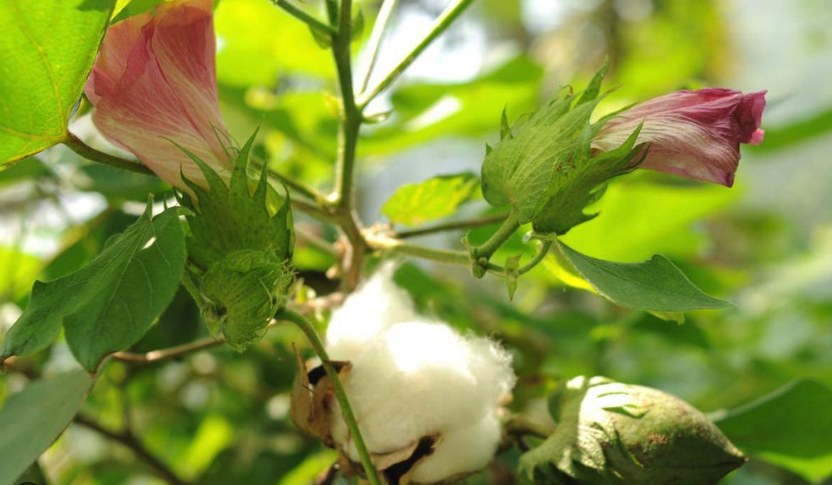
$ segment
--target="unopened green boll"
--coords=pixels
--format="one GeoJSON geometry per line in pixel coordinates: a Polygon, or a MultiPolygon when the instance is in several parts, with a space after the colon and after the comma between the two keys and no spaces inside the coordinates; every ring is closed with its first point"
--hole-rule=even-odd
{"type": "Polygon", "coordinates": [[[560,387],[550,398],[550,411],[558,423],[555,433],[540,445],[523,456],[521,466],[538,484],[567,485],[623,484],[634,485],[715,485],[728,473],[744,464],[747,459],[707,417],[687,403],[669,394],[646,387],[618,383],[603,377],[576,377],[560,387]]]}

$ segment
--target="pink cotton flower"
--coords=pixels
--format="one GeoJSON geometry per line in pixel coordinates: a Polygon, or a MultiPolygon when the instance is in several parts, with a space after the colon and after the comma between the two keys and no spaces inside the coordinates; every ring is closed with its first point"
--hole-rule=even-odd
{"type": "Polygon", "coordinates": [[[762,141],[764,132],[759,128],[766,102],[765,91],[748,94],[725,89],[714,88],[691,91],[680,91],[649,100],[630,109],[608,121],[592,142],[592,148],[601,151],[611,150],[622,144],[643,121],[643,127],[638,138],[638,143],[651,143],[646,159],[640,167],[676,174],[688,178],[712,182],[730,187],[733,183],[740,157],[739,143],[758,144],[762,141]]]}
{"type": "Polygon", "coordinates": [[[111,27],[105,37],[98,57],[85,87],[85,93],[95,108],[91,119],[109,141],[133,153],[162,179],[184,189],[180,174],[180,168],[186,177],[205,186],[205,179],[197,166],[174,142],[191,151],[218,172],[227,174],[232,163],[227,150],[232,143],[219,111],[215,67],[215,42],[211,0],[179,0],[163,3],[151,14],[134,16],[111,27]]]}

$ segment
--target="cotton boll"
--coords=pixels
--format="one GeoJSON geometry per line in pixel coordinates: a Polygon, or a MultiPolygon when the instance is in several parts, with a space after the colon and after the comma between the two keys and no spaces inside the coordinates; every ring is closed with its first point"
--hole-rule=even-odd
{"type": "Polygon", "coordinates": [[[433,453],[417,464],[414,469],[411,477],[414,482],[424,484],[435,483],[457,475],[474,472],[483,468],[488,465],[495,453],[501,440],[501,426],[499,418],[495,412],[490,412],[481,421],[471,426],[452,431],[446,434],[433,453]]]}
{"type": "Polygon", "coordinates": [[[386,264],[381,268],[355,292],[347,298],[342,307],[334,312],[329,324],[326,337],[328,353],[331,359],[350,361],[357,357],[370,341],[395,323],[416,319],[412,301],[406,291],[396,286],[392,279],[395,268],[393,264],[386,264]]]}
{"type": "Polygon", "coordinates": [[[496,406],[499,399],[510,387],[513,381],[508,357],[489,341],[476,338],[466,339],[446,325],[420,322],[405,322],[394,325],[379,338],[371,343],[353,362],[352,370],[345,378],[345,385],[366,441],[372,452],[387,453],[401,449],[426,436],[477,422],[496,406]]]}
{"type": "MultiPolygon", "coordinates": [[[[444,323],[402,322],[393,325],[375,339],[353,360],[351,370],[342,379],[369,451],[375,455],[385,455],[406,449],[425,437],[438,436],[441,440],[432,454],[417,464],[413,471],[419,474],[418,483],[430,483],[477,470],[486,465],[493,455],[500,438],[500,428],[497,412],[500,398],[510,391],[514,383],[510,356],[493,342],[486,338],[464,337],[444,323]]],[[[335,404],[330,418],[332,438],[352,460],[358,461],[358,455],[341,416],[339,407],[335,404]]]]}

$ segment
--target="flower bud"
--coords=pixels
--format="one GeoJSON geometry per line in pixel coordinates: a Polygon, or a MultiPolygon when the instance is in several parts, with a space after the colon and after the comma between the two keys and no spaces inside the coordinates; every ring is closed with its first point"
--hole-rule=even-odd
{"type": "Polygon", "coordinates": [[[732,90],[715,88],[692,91],[680,91],[646,101],[612,118],[604,124],[603,129],[592,139],[592,149],[601,152],[613,149],[625,141],[637,126],[642,125],[638,138],[638,143],[650,143],[650,149],[640,167],[674,174],[689,178],[732,186],[740,157],[739,147],[741,143],[758,144],[762,142],[764,131],[759,129],[766,103],[764,91],[747,94],[732,90]]]}
{"type": "Polygon", "coordinates": [[[602,152],[590,150],[592,139],[603,126],[603,120],[592,124],[590,119],[595,108],[600,101],[600,86],[607,69],[606,65],[593,79],[587,89],[579,96],[568,90],[563,91],[550,102],[533,113],[514,131],[504,118],[501,143],[487,152],[482,172],[482,187],[485,200],[495,207],[510,205],[520,224],[532,223],[536,232],[546,234],[563,234],[572,227],[595,217],[582,211],[603,193],[602,184],[612,178],[635,169],[641,161],[644,145],[636,145],[639,127],[633,127],[630,136],[624,138],[618,147],[602,152]]]}
{"type": "Polygon", "coordinates": [[[684,401],[655,389],[618,383],[602,377],[578,377],[569,381],[551,396],[550,409],[558,424],[555,433],[539,446],[522,456],[521,465],[537,483],[572,485],[605,483],[609,484],[650,485],[715,485],[726,474],[744,464],[746,459],[708,418],[684,401]]]}
{"type": "Polygon", "coordinates": [[[101,50],[86,84],[85,93],[94,107],[92,118],[95,125],[108,140],[133,154],[165,181],[180,188],[185,188],[181,174],[204,187],[208,187],[201,171],[171,140],[193,152],[215,171],[227,176],[233,161],[227,149],[233,144],[219,111],[215,65],[216,42],[213,27],[213,5],[211,0],[176,0],[161,3],[154,12],[133,16],[110,27],[101,46],[101,50]]]}

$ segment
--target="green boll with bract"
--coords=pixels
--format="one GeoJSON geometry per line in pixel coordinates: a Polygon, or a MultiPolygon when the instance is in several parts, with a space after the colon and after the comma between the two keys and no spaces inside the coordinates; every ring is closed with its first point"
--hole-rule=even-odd
{"type": "Polygon", "coordinates": [[[261,338],[273,315],[286,304],[288,291],[294,279],[293,268],[291,263],[294,241],[291,206],[288,194],[282,198],[270,187],[265,165],[252,192],[247,171],[249,155],[254,135],[238,153],[228,184],[206,164],[192,153],[185,151],[201,169],[207,181],[208,190],[182,177],[193,194],[178,193],[179,202],[193,212],[187,216],[191,231],[187,243],[190,265],[186,280],[186,286],[200,306],[209,329],[215,335],[222,334],[229,345],[240,351],[261,338]]]}
{"type": "Polygon", "coordinates": [[[482,171],[482,188],[484,197],[489,204],[495,207],[511,206],[512,212],[520,224],[532,223],[534,231],[541,234],[564,234],[571,228],[596,216],[583,213],[585,207],[596,201],[603,193],[605,181],[634,170],[642,161],[646,152],[645,144],[636,144],[640,127],[618,148],[602,153],[592,153],[591,140],[614,114],[591,123],[592,112],[604,96],[600,96],[600,87],[609,67],[605,65],[595,76],[582,94],[573,94],[570,89],[563,90],[551,101],[511,128],[503,114],[500,144],[493,148],[488,147],[482,171]]]}
{"type": "Polygon", "coordinates": [[[706,416],[685,402],[673,396],[651,388],[614,382],[604,377],[577,377],[565,383],[550,398],[550,411],[557,422],[556,431],[538,447],[523,455],[520,465],[536,483],[558,485],[715,485],[728,473],[744,464],[747,459],[706,416]]]}

